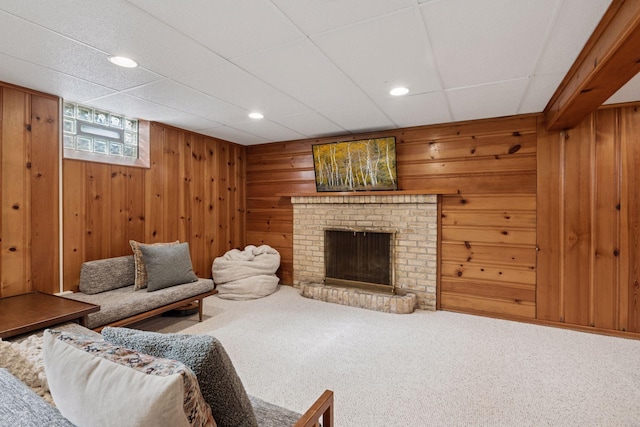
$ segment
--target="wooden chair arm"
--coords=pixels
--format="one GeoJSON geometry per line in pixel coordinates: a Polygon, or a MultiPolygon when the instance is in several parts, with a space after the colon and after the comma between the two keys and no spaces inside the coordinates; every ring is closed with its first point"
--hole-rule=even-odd
{"type": "Polygon", "coordinates": [[[333,421],[334,417],[333,400],[333,391],[329,390],[326,390],[295,424],[294,427],[316,427],[320,426],[320,421],[322,418],[322,427],[333,427],[334,423],[333,421]]]}

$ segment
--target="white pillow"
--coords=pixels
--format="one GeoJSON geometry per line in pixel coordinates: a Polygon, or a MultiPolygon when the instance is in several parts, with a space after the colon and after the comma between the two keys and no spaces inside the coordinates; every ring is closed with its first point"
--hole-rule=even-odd
{"type": "Polygon", "coordinates": [[[87,337],[75,337],[71,334],[46,330],[44,336],[43,354],[45,370],[53,400],[63,416],[79,427],[120,426],[215,426],[210,409],[202,397],[193,372],[180,362],[138,354],[131,350],[87,337]],[[194,382],[198,392],[194,397],[194,382]],[[190,394],[186,400],[185,393],[190,394]]]}

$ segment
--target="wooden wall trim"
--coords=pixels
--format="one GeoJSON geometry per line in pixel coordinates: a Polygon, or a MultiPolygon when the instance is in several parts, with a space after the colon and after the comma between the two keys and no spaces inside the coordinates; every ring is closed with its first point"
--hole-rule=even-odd
{"type": "Polygon", "coordinates": [[[614,0],[610,6],[571,68],[549,102],[544,111],[547,130],[560,130],[574,127],[580,123],[587,115],[595,110],[640,71],[640,58],[638,54],[640,47],[640,2],[632,0],[614,0]]]}

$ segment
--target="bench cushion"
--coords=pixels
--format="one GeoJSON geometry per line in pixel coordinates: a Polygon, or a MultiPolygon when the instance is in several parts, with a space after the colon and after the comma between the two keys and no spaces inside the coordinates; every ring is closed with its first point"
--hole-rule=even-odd
{"type": "Polygon", "coordinates": [[[133,285],[101,293],[90,295],[81,292],[63,295],[66,298],[100,305],[100,311],[87,315],[87,327],[92,329],[172,303],[213,290],[214,286],[212,279],[199,279],[195,282],[171,287],[152,292],[134,291],[133,285]]]}
{"type": "Polygon", "coordinates": [[[89,294],[94,294],[132,285],[134,282],[135,268],[133,255],[84,262],[81,267],[79,288],[82,293],[89,294]]]}

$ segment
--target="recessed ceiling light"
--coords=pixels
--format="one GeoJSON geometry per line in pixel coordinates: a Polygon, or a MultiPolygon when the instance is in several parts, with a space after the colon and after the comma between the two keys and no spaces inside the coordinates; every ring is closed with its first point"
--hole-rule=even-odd
{"type": "Polygon", "coordinates": [[[258,112],[253,112],[249,114],[249,117],[253,119],[260,119],[264,118],[264,115],[258,112]]]}
{"type": "Polygon", "coordinates": [[[405,87],[395,87],[397,88],[393,88],[389,93],[394,96],[401,96],[407,94],[409,91],[409,89],[405,87]]]}
{"type": "Polygon", "coordinates": [[[116,65],[127,68],[134,68],[138,66],[137,62],[132,59],[126,57],[118,56],[109,56],[108,59],[110,62],[116,65]]]}

